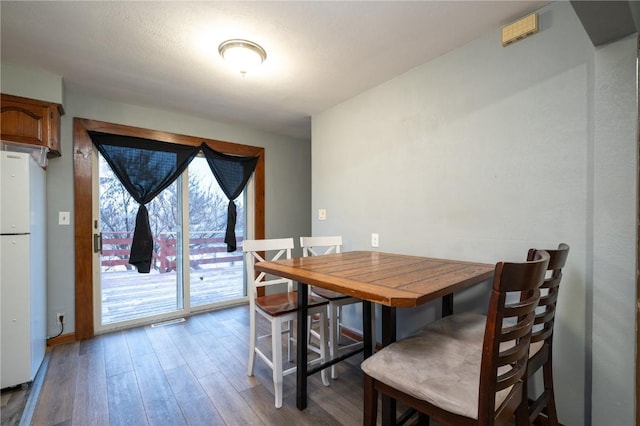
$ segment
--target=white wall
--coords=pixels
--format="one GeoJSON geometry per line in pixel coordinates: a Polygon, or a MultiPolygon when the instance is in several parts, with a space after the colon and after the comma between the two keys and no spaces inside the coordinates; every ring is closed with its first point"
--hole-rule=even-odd
{"type": "MultiPolygon", "coordinates": [[[[312,118],[312,226],[314,235],[343,234],[346,250],[370,249],[370,233],[380,233],[380,251],[447,257],[493,263],[502,260],[524,260],[528,247],[553,248],[563,241],[572,246],[559,300],[554,353],[557,403],[563,424],[633,425],[635,327],[634,307],[637,128],[635,70],[636,48],[635,36],[595,50],[569,3],[561,1],[539,11],[541,32],[506,48],[501,47],[499,30],[323,112],[312,118]],[[317,221],[317,208],[327,208],[328,220],[317,221]]],[[[435,305],[398,311],[398,335],[403,337],[436,316],[439,310],[435,305]]],[[[487,284],[456,296],[456,309],[486,309],[487,284]]],[[[361,325],[352,311],[352,323],[356,329],[361,325]]]]}
{"type": "Polygon", "coordinates": [[[592,338],[593,425],[634,424],[634,375],[636,340],[635,320],[636,310],[635,272],[637,255],[635,227],[639,204],[636,182],[638,147],[634,141],[638,138],[637,128],[638,112],[637,106],[638,88],[633,84],[636,79],[636,64],[632,55],[636,47],[636,39],[632,37],[596,51],[595,58],[593,94],[589,106],[593,111],[590,135],[593,139],[592,151],[593,159],[593,190],[590,196],[593,203],[592,232],[593,238],[589,261],[593,281],[592,308],[587,317],[592,325],[592,338]]]}

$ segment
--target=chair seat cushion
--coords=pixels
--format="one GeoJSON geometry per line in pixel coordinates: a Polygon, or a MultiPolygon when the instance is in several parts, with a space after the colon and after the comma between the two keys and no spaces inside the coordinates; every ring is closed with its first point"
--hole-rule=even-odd
{"type": "MultiPolygon", "coordinates": [[[[298,306],[297,297],[297,291],[272,294],[260,297],[256,297],[255,302],[256,306],[271,316],[278,316],[287,314],[296,311],[298,306]]],[[[328,304],[327,300],[314,296],[309,296],[308,301],[308,307],[311,308],[328,304]]]]}
{"type": "MultiPolygon", "coordinates": [[[[451,412],[473,419],[478,417],[479,384],[481,359],[486,320],[486,316],[473,313],[464,313],[447,317],[423,328],[416,335],[391,344],[364,361],[361,366],[364,372],[375,379],[414,397],[451,412]]],[[[496,406],[503,402],[509,392],[509,388],[498,393],[496,397],[496,406]]]]}

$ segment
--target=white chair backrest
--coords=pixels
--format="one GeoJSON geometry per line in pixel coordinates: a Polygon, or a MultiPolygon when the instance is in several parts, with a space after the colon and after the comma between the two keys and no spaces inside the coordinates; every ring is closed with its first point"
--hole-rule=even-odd
{"type": "Polygon", "coordinates": [[[287,283],[289,292],[293,290],[293,284],[292,280],[279,277],[268,276],[262,272],[256,277],[254,266],[255,262],[270,261],[274,261],[280,259],[291,259],[291,250],[295,247],[293,238],[285,238],[281,239],[243,240],[243,250],[245,253],[245,262],[248,282],[252,283],[250,291],[250,299],[253,300],[256,296],[256,287],[287,283]],[[264,252],[264,257],[261,256],[261,252],[264,252]]]}
{"type": "Polygon", "coordinates": [[[318,237],[300,237],[300,243],[303,250],[303,257],[314,256],[336,253],[340,253],[342,242],[342,236],[320,236],[318,237]]]}

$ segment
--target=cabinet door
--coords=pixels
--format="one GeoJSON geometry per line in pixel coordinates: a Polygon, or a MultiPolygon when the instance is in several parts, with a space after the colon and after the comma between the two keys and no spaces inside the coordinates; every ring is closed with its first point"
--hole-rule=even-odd
{"type": "Polygon", "coordinates": [[[9,95],[2,94],[1,109],[1,120],[0,135],[3,141],[15,142],[46,147],[50,149],[51,156],[60,156],[59,127],[60,113],[61,107],[57,104],[9,95]]]}

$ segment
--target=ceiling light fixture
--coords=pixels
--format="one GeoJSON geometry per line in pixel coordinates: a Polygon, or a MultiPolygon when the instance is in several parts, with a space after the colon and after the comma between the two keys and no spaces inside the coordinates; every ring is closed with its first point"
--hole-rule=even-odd
{"type": "Polygon", "coordinates": [[[261,46],[251,41],[240,39],[231,39],[220,44],[218,50],[222,58],[226,61],[234,68],[238,70],[241,74],[244,77],[247,72],[261,64],[267,57],[266,52],[261,46]]]}

